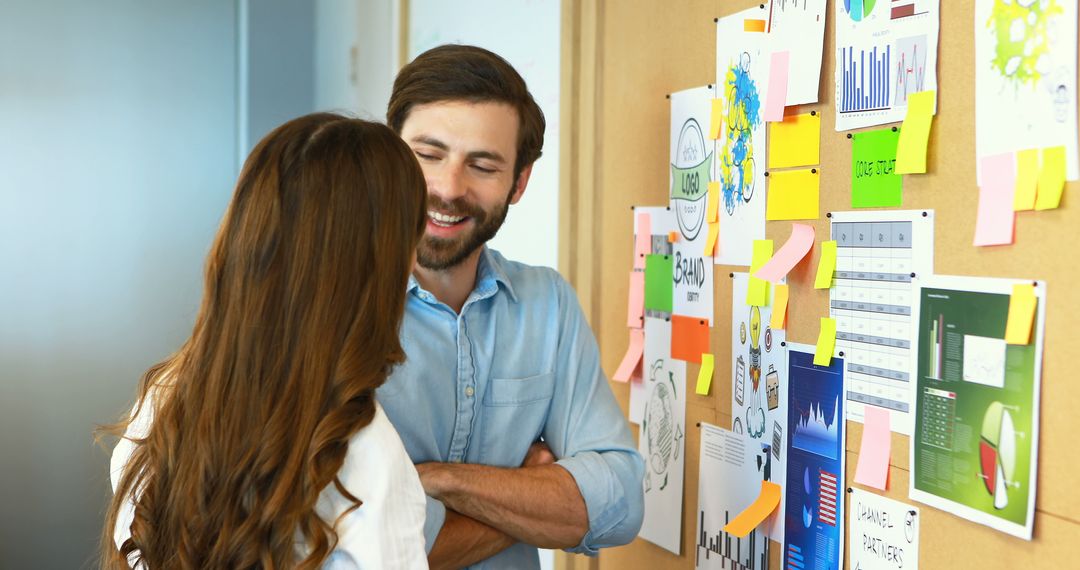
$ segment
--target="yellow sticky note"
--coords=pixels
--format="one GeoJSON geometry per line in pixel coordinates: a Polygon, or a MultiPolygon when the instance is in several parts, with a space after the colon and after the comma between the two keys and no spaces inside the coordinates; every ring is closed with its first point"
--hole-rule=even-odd
{"type": "Polygon", "coordinates": [[[723,99],[712,99],[709,138],[713,140],[719,139],[721,134],[723,110],[723,99]]]}
{"type": "Polygon", "coordinates": [[[908,98],[908,108],[901,130],[898,144],[895,171],[898,174],[926,173],[926,157],[928,142],[936,100],[936,91],[924,91],[912,94],[908,98]]]}
{"type": "Polygon", "coordinates": [[[769,168],[782,168],[817,165],[820,161],[820,115],[802,114],[785,116],[782,122],[769,122],[768,147],[768,152],[767,156],[769,168]]]}
{"type": "Polygon", "coordinates": [[[714,370],[714,355],[702,352],[701,359],[701,365],[696,386],[696,393],[699,395],[708,395],[710,388],[714,370]]]}
{"type": "Polygon", "coordinates": [[[759,495],[753,503],[723,527],[723,531],[738,538],[744,538],[755,528],[768,518],[779,505],[781,493],[781,486],[769,481],[762,481],[759,495]]]}
{"type": "Polygon", "coordinates": [[[1053,209],[1059,206],[1065,180],[1066,169],[1065,162],[1065,146],[1042,149],[1042,162],[1039,172],[1037,194],[1035,209],[1040,210],[1053,209]]]}
{"type": "Polygon", "coordinates": [[[715,256],[715,254],[719,233],[719,222],[709,223],[707,239],[703,255],[709,257],[715,256]]]}
{"type": "Polygon", "coordinates": [[[761,19],[744,19],[744,32],[765,32],[766,26],[766,21],[761,19]]]}
{"type": "Polygon", "coordinates": [[[1007,344],[1026,345],[1030,343],[1030,338],[1037,302],[1034,285],[1030,283],[1014,285],[1010,300],[1005,338],[1007,344]]]}
{"type": "Polygon", "coordinates": [[[765,280],[753,277],[754,273],[769,261],[773,253],[773,240],[754,240],[753,245],[752,261],[746,300],[747,304],[753,306],[765,306],[768,302],[768,290],[769,282],[765,280]]]}
{"type": "Polygon", "coordinates": [[[777,284],[775,291],[772,314],[770,324],[771,329],[783,330],[786,326],[786,317],[789,295],[789,287],[785,284],[777,284]]]}
{"type": "Polygon", "coordinates": [[[836,266],[837,250],[837,242],[833,240],[821,242],[821,253],[819,259],[815,281],[815,289],[827,289],[831,288],[833,275],[836,266]]]}
{"type": "Polygon", "coordinates": [[[720,193],[720,185],[719,181],[712,181],[708,183],[707,196],[707,201],[706,222],[711,223],[716,222],[718,218],[718,212],[720,193]]]}
{"type": "Polygon", "coordinates": [[[836,323],[835,319],[822,317],[820,321],[819,335],[817,341],[813,364],[821,366],[829,366],[831,363],[832,355],[835,348],[836,328],[836,323]]]}
{"type": "Polygon", "coordinates": [[[820,176],[811,169],[799,169],[801,170],[775,171],[769,173],[766,197],[766,220],[796,220],[819,219],[820,176]]]}
{"type": "Polygon", "coordinates": [[[1039,162],[1038,149],[1027,149],[1016,153],[1016,159],[1017,175],[1015,183],[1015,188],[1013,210],[1018,211],[1026,211],[1034,209],[1036,200],[1036,190],[1039,177],[1039,162]]]}

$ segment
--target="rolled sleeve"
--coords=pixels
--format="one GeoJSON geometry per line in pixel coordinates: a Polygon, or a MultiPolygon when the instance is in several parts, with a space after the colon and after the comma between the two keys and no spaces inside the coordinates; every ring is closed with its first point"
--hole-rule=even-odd
{"type": "Polygon", "coordinates": [[[429,496],[426,496],[426,516],[423,531],[426,543],[426,551],[429,555],[445,521],[446,513],[446,508],[442,502],[429,496]]]}
{"type": "Polygon", "coordinates": [[[585,502],[589,521],[589,529],[578,546],[566,550],[570,552],[591,555],[596,555],[601,548],[626,544],[634,539],[641,527],[643,514],[643,497],[640,491],[643,474],[643,466],[640,456],[635,453],[609,452],[604,453],[585,452],[560,460],[556,463],[566,469],[574,478],[585,502]]]}

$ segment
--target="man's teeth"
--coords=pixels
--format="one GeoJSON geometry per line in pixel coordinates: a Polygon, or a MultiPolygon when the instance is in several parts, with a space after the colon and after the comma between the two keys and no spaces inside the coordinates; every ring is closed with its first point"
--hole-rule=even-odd
{"type": "Polygon", "coordinates": [[[434,211],[428,211],[428,216],[434,221],[443,224],[455,224],[464,219],[464,216],[450,216],[434,211]]]}

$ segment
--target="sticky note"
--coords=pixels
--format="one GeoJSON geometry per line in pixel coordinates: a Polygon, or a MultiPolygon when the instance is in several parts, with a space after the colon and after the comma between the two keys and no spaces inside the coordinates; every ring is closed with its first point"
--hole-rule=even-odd
{"type": "Polygon", "coordinates": [[[1039,149],[1028,149],[1016,152],[1016,182],[1013,208],[1017,211],[1026,211],[1035,209],[1037,185],[1039,177],[1039,149]]]}
{"type": "Polygon", "coordinates": [[[1030,283],[1014,284],[1010,299],[1005,338],[1007,344],[1026,345],[1030,343],[1030,337],[1037,304],[1034,285],[1030,283]]]}
{"type": "Polygon", "coordinates": [[[651,214],[643,212],[637,214],[637,223],[634,256],[634,269],[642,269],[645,267],[645,256],[651,252],[651,214]]]}
{"type": "Polygon", "coordinates": [[[927,148],[936,101],[936,91],[923,91],[909,95],[907,103],[908,107],[900,133],[897,152],[896,172],[900,174],[925,173],[927,148]]]}
{"type": "Polygon", "coordinates": [[[644,301],[645,273],[642,271],[630,271],[627,326],[631,328],[642,328],[644,324],[644,301]]]}
{"type": "Polygon", "coordinates": [[[763,306],[767,305],[768,299],[768,282],[753,276],[759,269],[765,265],[772,256],[773,250],[773,240],[754,240],[753,247],[751,267],[751,273],[748,284],[748,288],[746,301],[748,305],[755,306],[763,306]]]}
{"type": "Polygon", "coordinates": [[[626,353],[622,361],[612,379],[622,382],[627,382],[633,376],[635,371],[641,364],[643,355],[644,341],[644,329],[630,329],[630,342],[626,353]]]}
{"type": "Polygon", "coordinates": [[[831,363],[832,355],[835,348],[836,326],[836,319],[824,317],[820,319],[820,326],[813,363],[820,366],[829,366],[831,363]]]}
{"type": "Polygon", "coordinates": [[[1037,196],[1035,206],[1035,210],[1042,210],[1058,208],[1064,186],[1066,171],[1065,150],[1063,146],[1042,149],[1042,157],[1037,186],[1037,196]]]}
{"type": "Polygon", "coordinates": [[[767,518],[772,514],[779,504],[781,493],[780,486],[770,481],[762,481],[760,493],[753,503],[723,527],[723,531],[737,538],[744,538],[767,518]]]}
{"type": "Polygon", "coordinates": [[[719,233],[719,222],[713,222],[708,224],[708,231],[705,249],[703,255],[709,257],[715,256],[715,253],[717,248],[719,233]]]}
{"type": "Polygon", "coordinates": [[[815,240],[815,230],[813,226],[805,224],[793,223],[791,233],[788,239],[766,264],[751,275],[775,284],[785,277],[792,268],[801,261],[812,248],[815,240]]]}
{"type": "Polygon", "coordinates": [[[783,171],[771,171],[767,180],[766,207],[766,220],[795,220],[818,219],[819,213],[820,176],[811,169],[802,169],[783,171]]]}
{"type": "Polygon", "coordinates": [[[767,139],[768,147],[767,159],[769,168],[784,168],[815,165],[820,163],[820,115],[807,113],[785,116],[782,121],[770,123],[767,139]]]}
{"type": "Polygon", "coordinates": [[[766,26],[766,21],[761,19],[744,19],[744,32],[765,32],[766,26]]]}
{"type": "Polygon", "coordinates": [[[1015,188],[1015,164],[1012,152],[999,155],[985,156],[979,160],[981,186],[977,214],[974,241],[974,246],[985,246],[1011,244],[1014,240],[1014,230],[1016,214],[1013,208],[1015,188]]]}
{"type": "Polygon", "coordinates": [[[672,312],[673,298],[673,263],[672,256],[651,254],[646,256],[645,269],[645,308],[668,313],[672,312]]]}
{"type": "Polygon", "coordinates": [[[701,356],[701,365],[696,386],[696,394],[701,395],[708,395],[710,388],[714,370],[714,357],[712,354],[704,353],[701,356]]]}
{"type": "Polygon", "coordinates": [[[829,289],[832,285],[832,278],[836,267],[837,249],[837,242],[833,240],[821,242],[821,253],[819,259],[815,280],[815,289],[829,289]]]}
{"type": "Polygon", "coordinates": [[[779,51],[771,54],[770,63],[769,79],[764,111],[764,118],[765,122],[784,121],[784,108],[786,104],[790,55],[788,51],[779,51]]]}
{"type": "Polygon", "coordinates": [[[718,211],[720,195],[720,185],[719,181],[712,181],[708,183],[707,196],[706,222],[711,223],[718,221],[718,211]]]}
{"type": "Polygon", "coordinates": [[[789,286],[785,284],[777,284],[775,289],[772,314],[770,324],[771,329],[784,330],[786,327],[788,302],[789,298],[789,286]]]}
{"type": "Polygon", "coordinates": [[[672,330],[671,343],[671,354],[672,358],[700,364],[702,355],[710,353],[709,344],[709,329],[707,321],[697,318],[677,315],[673,315],[671,319],[672,330]]]}
{"type": "Polygon", "coordinates": [[[895,172],[896,157],[900,133],[890,128],[852,134],[852,186],[851,207],[856,208],[887,207],[897,207],[902,205],[902,176],[895,172]]]}
{"type": "Polygon", "coordinates": [[[674,231],[670,231],[672,232],[669,232],[667,238],[669,243],[674,243],[678,241],[678,232],[674,231]]]}
{"type": "Polygon", "coordinates": [[[891,454],[891,436],[890,413],[888,409],[866,404],[864,408],[864,426],[855,478],[855,482],[881,490],[886,491],[891,454]]]}
{"type": "Polygon", "coordinates": [[[721,135],[723,111],[724,113],[723,99],[714,98],[711,102],[711,112],[709,138],[713,140],[719,139],[721,135]]]}

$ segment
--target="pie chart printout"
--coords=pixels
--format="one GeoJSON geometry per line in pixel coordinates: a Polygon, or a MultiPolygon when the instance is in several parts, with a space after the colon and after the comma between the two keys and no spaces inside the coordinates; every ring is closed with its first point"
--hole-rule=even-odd
{"type": "Polygon", "coordinates": [[[869,16],[875,6],[876,0],[844,0],[845,10],[853,21],[858,22],[869,16]]]}
{"type": "Polygon", "coordinates": [[[983,420],[979,449],[981,471],[980,476],[984,481],[987,492],[993,496],[994,507],[999,510],[1005,508],[1008,504],[1007,488],[1009,483],[1014,481],[1016,461],[1016,434],[1013,420],[1008,410],[999,402],[993,402],[988,408],[983,420]]]}

